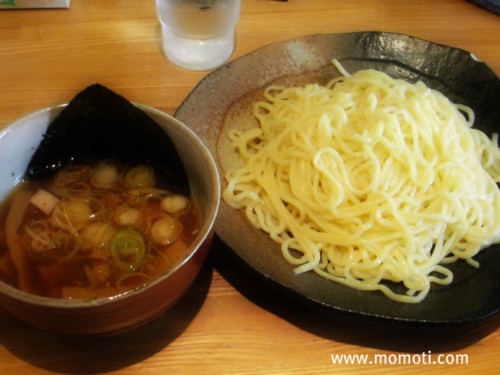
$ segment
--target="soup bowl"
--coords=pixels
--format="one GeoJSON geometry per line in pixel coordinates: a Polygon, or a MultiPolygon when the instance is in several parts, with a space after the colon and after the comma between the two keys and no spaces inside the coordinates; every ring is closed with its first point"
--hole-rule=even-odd
{"type": "MultiPolygon", "coordinates": [[[[153,119],[172,140],[185,168],[193,198],[198,205],[201,221],[199,232],[189,248],[187,256],[174,268],[145,285],[117,296],[84,300],[43,297],[24,292],[0,280],[0,305],[11,314],[28,323],[39,328],[54,332],[75,335],[108,335],[130,330],[151,321],[172,306],[188,289],[196,277],[205,260],[211,244],[214,233],[213,225],[218,211],[220,195],[220,184],[216,165],[208,150],[194,132],[173,117],[147,105],[133,104],[153,119]]],[[[66,105],[62,105],[39,110],[22,118],[0,131],[0,203],[22,179],[35,150],[40,143],[49,125],[66,105]]]]}

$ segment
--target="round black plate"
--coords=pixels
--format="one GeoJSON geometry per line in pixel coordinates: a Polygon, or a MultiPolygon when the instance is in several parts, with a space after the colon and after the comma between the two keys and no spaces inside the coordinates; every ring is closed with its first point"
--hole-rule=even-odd
{"type": "MultiPolygon", "coordinates": [[[[476,113],[476,126],[489,134],[499,131],[500,107],[497,102],[500,97],[500,80],[488,66],[466,51],[399,34],[376,32],[360,32],[356,33],[312,35],[263,47],[224,66],[206,76],[179,107],[175,116],[189,126],[202,138],[218,161],[223,185],[224,168],[232,156],[224,152],[223,126],[227,116],[238,116],[247,109],[263,87],[275,82],[303,83],[313,81],[324,82],[339,74],[330,62],[332,58],[338,59],[348,71],[353,72],[360,69],[373,68],[383,71],[394,77],[413,82],[419,80],[447,95],[452,101],[469,105],[476,113]]],[[[433,286],[425,300],[417,304],[405,304],[392,301],[379,292],[358,291],[324,279],[311,272],[299,275],[294,274],[292,268],[282,257],[278,247],[266,234],[251,227],[241,213],[222,203],[216,226],[217,234],[240,258],[272,284],[305,302],[336,312],[348,313],[360,317],[404,323],[429,324],[460,323],[480,320],[493,315],[500,310],[500,245],[495,245],[481,252],[476,258],[481,264],[477,270],[461,262],[450,266],[456,278],[450,286],[433,286]]]]}

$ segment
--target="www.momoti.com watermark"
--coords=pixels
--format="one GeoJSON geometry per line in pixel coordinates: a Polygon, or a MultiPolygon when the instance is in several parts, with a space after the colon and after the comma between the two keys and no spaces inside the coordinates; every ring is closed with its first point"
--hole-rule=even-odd
{"type": "Polygon", "coordinates": [[[455,354],[451,353],[445,354],[434,354],[430,351],[414,354],[407,353],[373,354],[331,354],[331,360],[333,365],[467,365],[469,362],[469,358],[467,354],[455,354]]]}

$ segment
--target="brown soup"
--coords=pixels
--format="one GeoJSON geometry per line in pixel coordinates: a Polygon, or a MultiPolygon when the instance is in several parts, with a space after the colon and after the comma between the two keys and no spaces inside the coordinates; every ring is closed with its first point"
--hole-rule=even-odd
{"type": "Polygon", "coordinates": [[[48,181],[26,181],[19,184],[16,188],[0,205],[0,279],[24,291],[47,297],[84,299],[118,295],[146,284],[160,275],[170,270],[184,258],[200,227],[199,213],[195,204],[189,196],[175,192],[167,181],[160,181],[153,168],[146,165],[128,165],[112,162],[103,162],[96,165],[78,165],[67,167],[59,171],[48,181]]]}

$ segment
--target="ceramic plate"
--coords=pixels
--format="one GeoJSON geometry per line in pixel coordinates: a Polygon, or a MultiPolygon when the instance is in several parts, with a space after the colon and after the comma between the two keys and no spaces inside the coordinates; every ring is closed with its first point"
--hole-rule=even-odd
{"type": "MultiPolygon", "coordinates": [[[[204,141],[217,160],[222,177],[225,169],[234,161],[235,155],[228,151],[225,133],[228,127],[241,125],[241,120],[249,116],[249,109],[264,87],[272,83],[299,84],[307,82],[325,82],[339,74],[331,63],[332,58],[338,59],[349,72],[369,68],[381,70],[394,77],[413,82],[421,79],[429,86],[442,92],[453,101],[469,105],[477,113],[476,126],[487,133],[498,132],[500,81],[494,72],[469,52],[404,35],[378,32],[361,32],[357,33],[312,35],[263,47],[216,70],[206,76],[179,107],[175,116],[194,130],[204,141]]],[[[291,267],[282,257],[278,247],[265,233],[255,230],[237,210],[231,209],[223,201],[216,225],[217,234],[241,259],[273,285],[299,299],[314,306],[367,318],[419,324],[458,323],[481,320],[500,311],[500,280],[497,273],[500,268],[500,245],[495,245],[480,253],[476,258],[482,265],[477,269],[458,262],[450,266],[455,276],[454,282],[448,286],[433,286],[425,300],[418,304],[406,304],[393,302],[379,292],[362,292],[326,280],[313,273],[295,275],[291,267]]]]}

